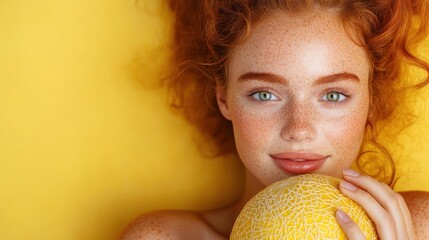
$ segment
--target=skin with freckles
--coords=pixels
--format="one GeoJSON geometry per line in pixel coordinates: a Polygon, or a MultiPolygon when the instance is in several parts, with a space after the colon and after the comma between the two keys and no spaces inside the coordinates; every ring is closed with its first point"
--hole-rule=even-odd
{"type": "Polygon", "coordinates": [[[201,217],[197,216],[191,212],[181,211],[183,212],[176,212],[172,214],[167,211],[157,211],[144,216],[142,218],[136,219],[134,223],[129,225],[120,238],[128,240],[139,240],[146,239],[144,240],[159,239],[166,240],[189,239],[207,239],[220,240],[224,238],[213,230],[201,217]],[[182,231],[185,229],[192,229],[192,231],[182,231]]]}
{"type": "MultiPolygon", "coordinates": [[[[174,211],[160,211],[147,214],[138,219],[125,230],[120,238],[125,240],[146,239],[228,239],[236,218],[244,206],[254,195],[273,182],[296,175],[280,167],[274,156],[286,152],[311,153],[324,158],[323,163],[312,172],[334,176],[343,179],[340,189],[344,194],[360,204],[375,222],[380,239],[429,239],[428,222],[429,211],[427,207],[429,203],[429,193],[420,192],[396,193],[390,187],[371,178],[348,169],[358,156],[362,142],[368,115],[370,111],[369,88],[370,65],[365,50],[348,35],[335,11],[320,11],[314,10],[298,15],[293,15],[283,12],[274,13],[264,18],[254,26],[248,38],[231,52],[227,68],[228,75],[226,86],[217,87],[217,99],[222,115],[232,122],[238,154],[246,167],[246,188],[242,199],[233,205],[220,209],[202,212],[174,211]]],[[[362,233],[355,223],[349,219],[346,214],[338,210],[336,214],[338,222],[350,240],[362,239],[362,233]]]]}
{"type": "Polygon", "coordinates": [[[228,68],[229,75],[226,88],[218,91],[219,106],[224,116],[232,122],[239,156],[249,171],[265,185],[295,175],[278,168],[271,155],[284,152],[302,152],[319,154],[328,157],[323,165],[314,172],[340,177],[342,169],[348,168],[358,155],[362,140],[369,107],[369,97],[368,80],[370,67],[364,49],[356,44],[345,31],[335,12],[313,12],[300,16],[293,16],[282,13],[275,14],[259,23],[254,29],[250,37],[233,51],[228,68]],[[328,81],[319,80],[328,76],[333,77],[328,81]]]}

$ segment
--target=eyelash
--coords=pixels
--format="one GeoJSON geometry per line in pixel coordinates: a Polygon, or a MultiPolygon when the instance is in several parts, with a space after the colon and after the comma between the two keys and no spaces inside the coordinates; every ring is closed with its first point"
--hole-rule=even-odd
{"type": "Polygon", "coordinates": [[[322,98],[326,96],[327,94],[332,93],[337,93],[342,95],[346,98],[344,100],[340,101],[335,101],[321,100],[327,103],[326,104],[332,105],[336,105],[345,103],[347,100],[351,98],[351,95],[344,91],[344,90],[336,88],[332,88],[334,89],[329,89],[323,94],[322,98]]]}
{"type": "MultiPolygon", "coordinates": [[[[333,88],[325,91],[325,92],[322,96],[322,98],[326,96],[327,94],[332,93],[337,93],[342,95],[346,98],[344,100],[340,101],[333,101],[323,100],[326,104],[335,105],[342,104],[348,100],[352,96],[342,89],[334,88],[333,88]]],[[[265,92],[272,94],[274,97],[278,98],[275,94],[274,95],[270,89],[257,89],[249,92],[248,92],[247,96],[252,97],[256,94],[258,93],[265,92]]],[[[264,102],[263,100],[252,99],[260,102],[264,102]]],[[[273,100],[267,100],[266,102],[271,101],[273,100]]]]}
{"type": "Polygon", "coordinates": [[[272,100],[265,100],[267,101],[259,100],[255,99],[253,96],[258,93],[265,92],[270,93],[273,97],[278,98],[270,89],[259,89],[251,91],[247,94],[248,97],[252,97],[254,99],[251,99],[259,102],[265,102],[274,101],[272,100]]]}

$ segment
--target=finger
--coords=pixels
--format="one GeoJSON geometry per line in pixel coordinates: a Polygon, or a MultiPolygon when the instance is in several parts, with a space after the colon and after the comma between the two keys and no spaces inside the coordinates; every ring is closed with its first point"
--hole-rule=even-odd
{"type": "Polygon", "coordinates": [[[364,234],[361,231],[356,223],[343,211],[339,209],[336,212],[336,218],[339,224],[349,240],[364,240],[365,238],[364,234]]]}
{"type": "Polygon", "coordinates": [[[376,226],[377,232],[381,240],[382,239],[386,239],[393,240],[397,239],[396,236],[395,224],[394,223],[391,215],[367,192],[346,181],[341,181],[340,185],[340,189],[345,195],[349,197],[363,207],[370,217],[374,222],[376,226]]]}
{"type": "Polygon", "coordinates": [[[402,213],[403,218],[404,218],[408,239],[414,239],[416,238],[413,224],[410,212],[406,203],[402,195],[398,193],[397,193],[391,188],[387,185],[386,184],[382,184],[383,187],[388,191],[389,191],[396,196],[398,203],[402,213]]]}
{"type": "Polygon", "coordinates": [[[410,212],[403,197],[402,196],[398,194],[399,196],[398,202],[404,217],[406,223],[407,229],[407,231],[409,239],[415,239],[416,237],[412,220],[410,212]]]}
{"type": "Polygon", "coordinates": [[[357,174],[346,170],[345,173],[344,178],[370,194],[392,217],[395,228],[396,234],[399,239],[406,239],[409,237],[408,226],[406,221],[402,210],[399,203],[399,199],[400,195],[392,190],[390,187],[383,183],[379,182],[370,176],[357,174]]]}

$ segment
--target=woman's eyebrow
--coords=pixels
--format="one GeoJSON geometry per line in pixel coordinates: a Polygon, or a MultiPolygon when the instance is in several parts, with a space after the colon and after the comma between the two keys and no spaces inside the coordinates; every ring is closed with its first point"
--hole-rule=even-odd
{"type": "MultiPolygon", "coordinates": [[[[288,80],[281,76],[276,74],[264,72],[247,72],[239,77],[238,80],[240,82],[248,80],[257,80],[264,81],[272,83],[288,84],[288,80]]],[[[319,85],[331,83],[335,82],[340,81],[350,80],[355,82],[359,82],[360,80],[358,76],[354,74],[346,72],[341,72],[343,73],[338,73],[319,77],[312,85],[319,85]]]]}
{"type": "Polygon", "coordinates": [[[288,82],[286,79],[279,75],[271,73],[261,72],[247,72],[239,77],[238,80],[240,82],[248,80],[257,80],[269,82],[273,83],[288,84],[288,82]]]}
{"type": "Polygon", "coordinates": [[[342,73],[333,74],[325,76],[320,77],[312,84],[315,85],[319,85],[331,83],[335,82],[340,81],[350,80],[354,82],[360,82],[360,80],[358,76],[354,74],[346,72],[342,72],[342,73]]]}

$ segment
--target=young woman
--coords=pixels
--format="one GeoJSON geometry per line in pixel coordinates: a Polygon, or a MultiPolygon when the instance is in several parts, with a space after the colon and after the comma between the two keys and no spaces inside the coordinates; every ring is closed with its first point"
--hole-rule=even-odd
{"type": "MultiPolygon", "coordinates": [[[[380,239],[429,239],[429,195],[424,192],[395,193],[392,188],[394,177],[394,164],[385,148],[377,142],[377,122],[391,119],[401,101],[399,92],[400,76],[404,63],[412,64],[428,72],[429,65],[411,53],[410,48],[425,36],[428,22],[428,2],[415,0],[400,1],[376,0],[372,1],[332,0],[202,0],[170,1],[176,16],[175,28],[174,61],[177,65],[175,74],[168,83],[176,97],[176,106],[182,109],[185,116],[213,142],[219,154],[237,153],[246,168],[246,190],[240,201],[224,208],[207,212],[161,211],[146,214],[134,221],[124,233],[121,239],[227,239],[237,216],[246,202],[270,183],[299,174],[318,173],[342,178],[340,190],[363,207],[375,223],[380,239]],[[365,173],[365,167],[360,174],[349,167],[354,163],[360,165],[366,143],[378,147],[386,156],[387,161],[376,170],[386,170],[386,176],[365,173]]],[[[349,239],[363,239],[363,233],[340,208],[336,213],[337,220],[349,239]]],[[[428,83],[428,79],[423,79],[414,87],[422,87],[428,83]]]]}

